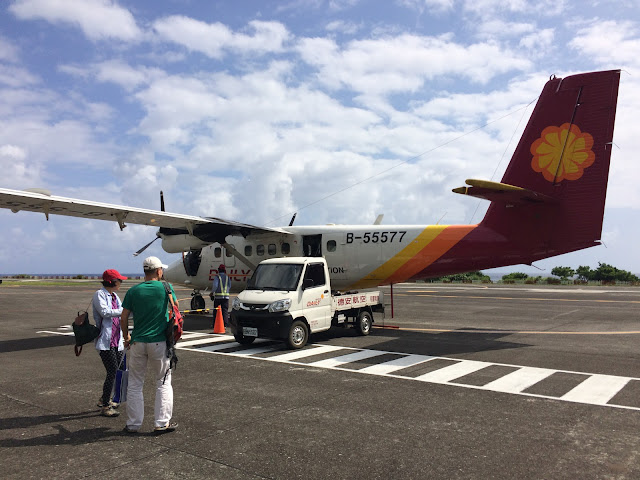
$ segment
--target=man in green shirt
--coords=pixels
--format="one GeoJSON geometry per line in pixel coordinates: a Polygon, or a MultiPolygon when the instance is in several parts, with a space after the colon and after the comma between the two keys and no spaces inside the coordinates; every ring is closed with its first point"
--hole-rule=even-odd
{"type": "MultiPolygon", "coordinates": [[[[144,414],[143,386],[148,363],[150,364],[156,384],[156,392],[154,413],[156,434],[174,431],[178,424],[171,422],[173,406],[173,391],[171,380],[170,359],[167,355],[167,347],[165,334],[169,319],[168,314],[168,297],[161,279],[166,266],[156,257],[147,257],[143,263],[145,281],[131,288],[126,294],[122,305],[121,326],[125,347],[129,348],[128,368],[129,372],[127,395],[127,423],[123,431],[130,433],[136,433],[142,425],[144,414]],[[131,336],[128,330],[128,321],[130,314],[134,314],[134,326],[131,336]]],[[[171,287],[172,296],[177,304],[175,293],[171,287]]]]}

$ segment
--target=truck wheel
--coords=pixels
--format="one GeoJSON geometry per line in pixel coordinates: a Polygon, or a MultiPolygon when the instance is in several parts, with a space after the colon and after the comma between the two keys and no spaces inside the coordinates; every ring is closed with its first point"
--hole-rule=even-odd
{"type": "Polygon", "coordinates": [[[192,310],[197,310],[206,308],[205,307],[205,302],[204,298],[200,295],[194,295],[191,299],[191,303],[190,305],[192,310]]]}
{"type": "Polygon", "coordinates": [[[288,346],[292,349],[299,349],[305,346],[308,340],[309,333],[306,324],[300,320],[297,320],[292,323],[287,338],[287,342],[288,346]]]}
{"type": "Polygon", "coordinates": [[[247,345],[252,344],[256,337],[251,337],[243,335],[239,333],[234,335],[235,341],[242,345],[247,345]]]}
{"type": "Polygon", "coordinates": [[[373,320],[370,312],[366,310],[362,310],[359,315],[356,324],[356,328],[359,334],[365,336],[369,334],[372,326],[373,320]]]}

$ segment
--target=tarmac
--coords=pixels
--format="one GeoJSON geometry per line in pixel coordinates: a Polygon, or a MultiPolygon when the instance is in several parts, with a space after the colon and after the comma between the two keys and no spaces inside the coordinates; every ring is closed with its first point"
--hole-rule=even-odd
{"type": "MultiPolygon", "coordinates": [[[[259,340],[248,346],[239,346],[230,335],[212,335],[211,316],[188,315],[185,320],[186,333],[180,343],[178,369],[173,373],[175,433],[153,435],[154,387],[148,380],[145,385],[146,418],[139,435],[124,434],[125,416],[105,418],[96,406],[105,372],[93,345],[86,345],[80,357],[74,357],[70,325],[78,310],[84,310],[98,284],[90,282],[49,287],[26,281],[18,286],[0,284],[0,462],[3,478],[89,478],[352,479],[576,479],[640,479],[640,318],[640,287],[565,287],[403,284],[393,286],[393,318],[388,304],[385,318],[376,314],[372,334],[360,337],[353,329],[336,329],[312,336],[304,350],[292,351],[277,342],[259,340]]],[[[186,309],[189,290],[176,289],[186,309]]],[[[132,283],[124,282],[121,297],[132,283]]]]}

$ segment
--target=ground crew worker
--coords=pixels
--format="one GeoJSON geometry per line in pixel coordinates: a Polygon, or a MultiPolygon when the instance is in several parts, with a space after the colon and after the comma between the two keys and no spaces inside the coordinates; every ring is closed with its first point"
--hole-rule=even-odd
{"type": "Polygon", "coordinates": [[[228,328],[228,310],[230,286],[230,279],[226,273],[226,268],[224,264],[218,266],[218,275],[214,277],[210,297],[214,302],[213,324],[212,328],[215,328],[216,308],[220,306],[225,328],[228,328]]]}

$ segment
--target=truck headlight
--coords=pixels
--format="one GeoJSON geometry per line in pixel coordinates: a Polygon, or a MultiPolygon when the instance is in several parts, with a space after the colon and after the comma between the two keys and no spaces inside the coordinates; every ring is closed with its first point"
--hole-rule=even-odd
{"type": "Polygon", "coordinates": [[[286,311],[290,308],[291,304],[291,300],[289,299],[283,299],[271,303],[268,308],[269,312],[279,312],[286,311]]]}
{"type": "Polygon", "coordinates": [[[232,308],[233,310],[237,310],[240,308],[241,304],[241,302],[238,297],[235,297],[232,304],[232,308]]]}

